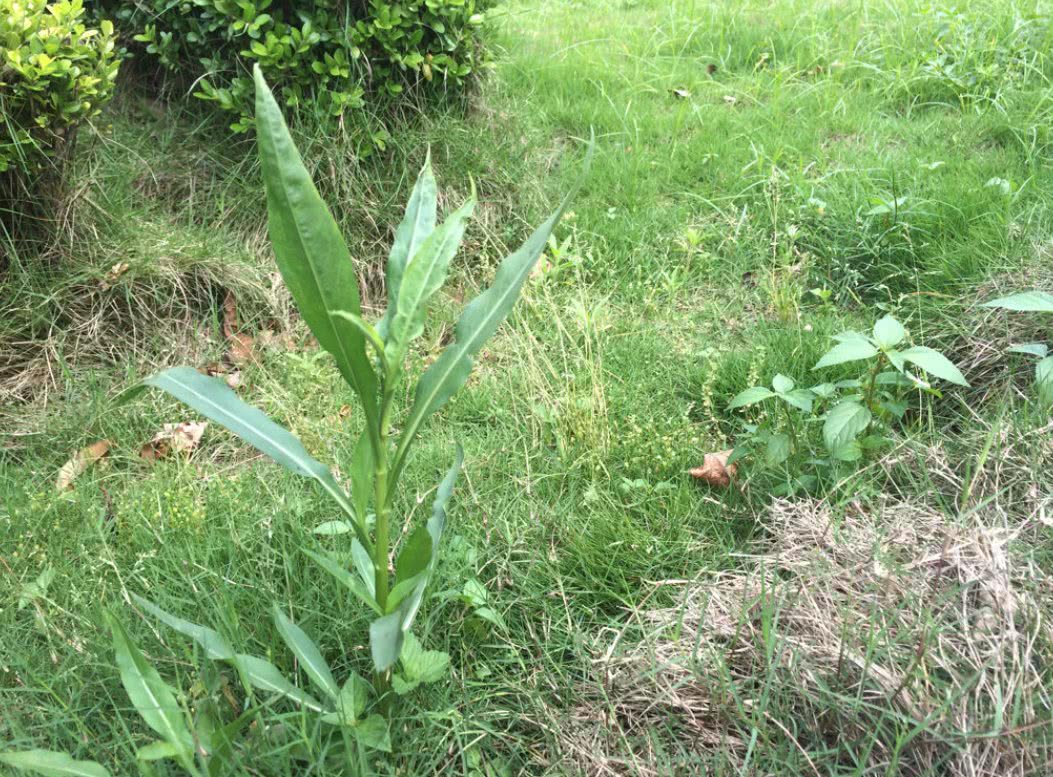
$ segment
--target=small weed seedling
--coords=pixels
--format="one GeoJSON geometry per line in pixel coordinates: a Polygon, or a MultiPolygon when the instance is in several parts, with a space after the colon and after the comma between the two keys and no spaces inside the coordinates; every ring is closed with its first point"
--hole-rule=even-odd
{"type": "Polygon", "coordinates": [[[937,350],[923,346],[899,347],[908,336],[904,327],[890,315],[876,322],[871,335],[850,331],[835,336],[836,345],[820,359],[813,369],[820,369],[852,362],[865,362],[870,366],[861,377],[800,389],[790,377],[776,374],[771,387],[755,386],[741,392],[729,403],[729,410],[774,400],[779,410],[760,424],[745,424],[747,436],[739,442],[730,462],[749,454],[762,456],[767,467],[784,469],[787,479],[776,490],[780,495],[812,490],[819,482],[818,475],[802,473],[808,464],[821,471],[833,467],[836,462],[855,462],[867,451],[879,448],[888,440],[882,432],[892,420],[900,420],[908,410],[903,398],[904,389],[916,388],[939,397],[939,391],[907,366],[912,365],[933,376],[961,386],[968,385],[958,368],[937,350]],[[816,452],[809,432],[820,423],[825,455],[816,452]]]}
{"type": "MultiPolygon", "coordinates": [[[[1053,405],[1053,356],[1047,343],[1027,343],[1009,348],[1011,352],[1029,355],[1038,358],[1035,370],[1035,384],[1039,402],[1045,407],[1053,405]]],[[[1053,313],[1053,295],[1039,291],[1024,292],[993,300],[984,304],[985,307],[999,308],[1011,311],[1053,313]]]]}
{"type": "Polygon", "coordinates": [[[366,426],[352,453],[350,495],[335,479],[329,468],[310,456],[296,437],[244,402],[222,382],[187,367],[172,368],[144,381],[178,398],[295,473],[315,480],[342,511],[344,520],[325,524],[324,534],[351,534],[352,570],[323,554],[307,553],[376,615],[369,632],[374,675],[372,688],[355,673],[338,685],[316,644],[277,607],[273,613],[276,628],[321,696],[321,701],[288,681],[268,661],[237,653],[216,631],[182,620],[137,597],[140,607],[199,644],[210,659],[230,663],[248,686],[285,697],[321,716],[321,721],[350,731],[361,744],[381,750],[390,749],[385,715],[365,715],[368,697],[374,695],[383,714],[388,714],[393,695],[409,693],[421,683],[434,682],[446,673],[449,661],[445,653],[424,650],[410,631],[436,563],[447,509],[463,457],[458,445],[454,463],[438,488],[429,521],[408,534],[389,573],[393,503],[414,442],[422,425],[467,382],[475,354],[506,318],[544,248],[569,199],[499,266],[493,285],[469,304],[455,327],[455,340],[422,375],[396,441],[390,436],[393,408],[409,344],[423,333],[428,300],[441,288],[474,206],[474,196],[437,226],[437,186],[428,161],[419,176],[393,243],[387,267],[388,309],[376,326],[362,319],[355,269],[344,240],[303,165],[274,98],[257,69],[256,115],[271,237],[280,271],[303,317],[361,403],[366,426]]]}

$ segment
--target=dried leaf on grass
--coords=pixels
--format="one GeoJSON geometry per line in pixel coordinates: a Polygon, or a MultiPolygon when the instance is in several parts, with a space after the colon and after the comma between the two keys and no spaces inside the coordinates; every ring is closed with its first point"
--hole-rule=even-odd
{"type": "Polygon", "coordinates": [[[129,269],[129,265],[125,262],[118,262],[112,266],[100,282],[100,289],[105,291],[112,287],[129,269]]]}
{"type": "Polygon", "coordinates": [[[227,356],[233,364],[238,365],[246,363],[254,358],[254,349],[255,341],[253,337],[238,331],[239,327],[237,313],[237,303],[233,294],[229,291],[225,298],[223,306],[223,321],[222,330],[228,344],[228,351],[227,356]]]}
{"type": "Polygon", "coordinates": [[[56,489],[62,492],[71,488],[75,479],[81,475],[96,462],[108,453],[112,445],[110,440],[100,440],[76,452],[61,468],[56,479],[56,489]]]}
{"type": "Polygon", "coordinates": [[[183,422],[172,424],[164,424],[162,430],[148,443],[142,446],[140,450],[140,458],[147,461],[155,461],[164,458],[173,453],[189,455],[197,447],[208,424],[207,422],[183,422]]]}
{"type": "MultiPolygon", "coordinates": [[[[654,731],[679,731],[676,746],[736,770],[743,768],[753,725],[748,710],[765,705],[768,747],[796,750],[809,762],[830,753],[830,741],[866,743],[866,773],[884,773],[889,763],[897,762],[897,774],[971,777],[1046,773],[1053,745],[1038,733],[1049,713],[1044,659],[1053,644],[1051,580],[1031,559],[1020,534],[1041,531],[1039,520],[1011,530],[996,509],[950,518],[923,506],[897,503],[835,515],[821,501],[776,502],[769,517],[770,538],[738,570],[709,575],[685,587],[680,605],[637,614],[642,640],[623,649],[616,639],[598,663],[603,682],[583,686],[586,698],[560,733],[567,757],[586,775],[660,775],[669,753],[655,752],[654,731]],[[907,747],[886,724],[891,715],[917,727],[907,747]]],[[[813,763],[811,773],[826,773],[813,763]]]]}
{"type": "Polygon", "coordinates": [[[706,454],[703,461],[703,465],[689,470],[690,475],[715,487],[724,488],[728,487],[738,471],[736,464],[727,464],[733,452],[732,448],[724,451],[706,454]]]}

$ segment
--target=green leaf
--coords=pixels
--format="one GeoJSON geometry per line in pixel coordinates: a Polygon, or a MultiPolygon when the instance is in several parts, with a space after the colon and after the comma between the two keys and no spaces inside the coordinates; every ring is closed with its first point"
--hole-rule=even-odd
{"type": "MultiPolygon", "coordinates": [[[[498,269],[492,286],[468,304],[454,328],[455,340],[426,371],[418,383],[412,408],[406,418],[396,454],[392,478],[396,481],[405,463],[407,454],[424,420],[440,409],[466,382],[473,366],[474,358],[484,343],[508,316],[522,288],[547,243],[548,239],[573,196],[581,185],[581,180],[556,210],[517,250],[502,261],[498,269]]],[[[585,165],[586,171],[591,161],[594,144],[590,143],[585,165]]]]}
{"type": "Polygon", "coordinates": [[[356,726],[352,730],[357,740],[362,746],[388,753],[392,751],[388,722],[381,715],[371,715],[356,726]]]}
{"type": "Polygon", "coordinates": [[[46,777],[110,777],[110,772],[95,761],[78,761],[63,753],[38,749],[19,752],[0,752],[0,763],[21,770],[35,772],[46,777]]]}
{"type": "Polygon", "coordinates": [[[837,394],[837,388],[831,383],[823,383],[807,389],[816,397],[822,399],[828,399],[837,394]]]}
{"type": "Polygon", "coordinates": [[[399,607],[406,598],[415,593],[420,584],[425,581],[426,571],[417,575],[400,581],[390,589],[388,597],[388,611],[393,612],[399,607]]]}
{"type": "Polygon", "coordinates": [[[290,683],[273,664],[259,657],[243,654],[238,654],[235,659],[250,685],[260,690],[278,694],[314,711],[319,712],[323,710],[323,705],[309,694],[290,683]]]}
{"type": "Polygon", "coordinates": [[[425,163],[419,174],[408,203],[404,217],[398,228],[391,248],[387,265],[386,280],[388,307],[382,320],[378,326],[381,335],[386,339],[390,322],[396,311],[404,270],[435,226],[437,207],[437,186],[432,170],[430,148],[425,163]]]}
{"type": "Polygon", "coordinates": [[[833,335],[832,338],[835,342],[842,343],[871,343],[870,339],[865,334],[851,330],[850,330],[833,335]]]}
{"type": "Polygon", "coordinates": [[[339,719],[344,724],[356,724],[364,713],[370,696],[372,692],[372,686],[357,673],[352,672],[342,688],[337,703],[339,719]]]}
{"type": "Polygon", "coordinates": [[[365,528],[365,523],[373,487],[374,469],[374,453],[367,428],[360,435],[352,454],[350,474],[352,492],[351,497],[359,523],[365,528]]]}
{"type": "Polygon", "coordinates": [[[859,340],[854,339],[841,342],[825,354],[812,369],[818,369],[854,361],[871,358],[879,352],[875,346],[865,339],[859,340]]]}
{"type": "Polygon", "coordinates": [[[776,466],[783,463],[789,458],[791,451],[791,444],[788,435],[779,433],[771,435],[768,440],[765,459],[768,466],[776,466]]]}
{"type": "Polygon", "coordinates": [[[356,570],[363,583],[370,594],[370,596],[375,598],[375,583],[376,579],[374,562],[368,553],[357,540],[352,540],[351,548],[352,560],[356,570]]]}
{"type": "Polygon", "coordinates": [[[371,591],[361,580],[340,564],[328,557],[305,549],[304,553],[347,588],[361,601],[378,614],[384,614],[375,600],[375,592],[371,591]]]}
{"type": "Polygon", "coordinates": [[[279,607],[275,604],[272,614],[279,633],[287,645],[298,659],[301,666],[319,690],[334,700],[340,695],[340,688],[333,677],[329,667],[315,642],[283,613],[279,607]]]}
{"type": "Polygon", "coordinates": [[[235,653],[234,649],[224,637],[212,629],[189,622],[168,613],[142,597],[132,593],[132,598],[140,607],[171,628],[196,642],[211,660],[230,660],[234,658],[235,653]]]}
{"type": "Polygon", "coordinates": [[[136,755],[137,760],[144,761],[153,761],[165,759],[178,759],[180,756],[180,751],[169,742],[161,741],[156,741],[137,750],[136,755]]]}
{"type": "Polygon", "coordinates": [[[873,338],[880,348],[885,349],[892,348],[902,342],[906,336],[906,332],[904,328],[896,319],[889,315],[886,315],[880,319],[876,323],[873,330],[873,338]]]}
{"type": "Polygon", "coordinates": [[[930,374],[952,383],[963,386],[969,385],[963,375],[954,364],[938,351],[924,346],[915,346],[901,352],[904,359],[914,364],[930,374]]]}
{"type": "Polygon", "coordinates": [[[345,320],[357,329],[371,346],[386,370],[386,358],[384,342],[378,331],[359,315],[345,310],[331,311],[332,316],[345,320]]]}
{"type": "Polygon", "coordinates": [[[489,607],[477,607],[472,611],[475,616],[487,621],[501,629],[506,629],[506,624],[504,618],[496,611],[489,607]]]}
{"type": "Polygon", "coordinates": [[[396,563],[396,584],[406,581],[417,576],[427,568],[431,559],[433,546],[431,537],[426,526],[420,526],[409,538],[401,550],[396,563]]]}
{"type": "Polygon", "coordinates": [[[1053,356],[1047,356],[1038,362],[1036,366],[1036,387],[1038,392],[1039,398],[1043,405],[1049,405],[1053,404],[1053,356]]]}
{"type": "Polygon", "coordinates": [[[297,474],[315,479],[345,511],[354,516],[354,508],[328,468],[308,454],[299,440],[260,411],[244,402],[222,381],[204,375],[188,367],[176,367],[148,378],[145,383],[165,391],[210,419],[228,429],[275,461],[297,474]]]}
{"type": "Polygon", "coordinates": [[[872,418],[871,412],[866,406],[855,400],[844,400],[836,405],[827,413],[823,428],[823,436],[827,449],[831,451],[838,450],[853,440],[866,429],[872,418]]]}
{"type": "Polygon", "coordinates": [[[175,749],[182,764],[189,764],[193,750],[193,740],[182,711],[172,691],[129,638],[118,620],[110,613],[105,614],[106,619],[112,634],[116,660],[122,683],[133,705],[144,722],[175,749]]]}
{"type": "Polygon", "coordinates": [[[280,110],[269,89],[258,65],[254,65],[256,97],[256,121],[259,151],[267,198],[269,231],[279,269],[305,321],[323,348],[334,356],[341,374],[359,395],[365,416],[372,426],[377,417],[376,378],[366,352],[364,336],[353,324],[330,313],[339,310],[361,315],[356,269],[336,223],[314,186],[288,131],[280,110]]]}
{"type": "Polygon", "coordinates": [[[1049,353],[1048,345],[1044,343],[1029,343],[1011,347],[1007,351],[1014,353],[1019,353],[1031,355],[1043,358],[1049,353]]]}
{"type": "Polygon", "coordinates": [[[423,332],[427,302],[442,285],[446,278],[450,262],[458,249],[469,217],[475,206],[474,195],[425,239],[405,269],[397,300],[397,309],[390,321],[385,349],[386,359],[392,374],[397,374],[409,343],[423,332]]]}
{"type": "Polygon", "coordinates": [[[728,405],[728,409],[735,409],[755,404],[777,395],[766,387],[754,387],[748,388],[736,395],[728,405]]]}
{"type": "Polygon", "coordinates": [[[795,387],[795,382],[790,378],[782,374],[778,374],[773,378],[772,387],[776,393],[783,394],[790,392],[795,387]]]}
{"type": "Polygon", "coordinates": [[[374,621],[370,627],[370,646],[375,668],[379,671],[386,671],[397,661],[402,650],[405,633],[411,626],[419,609],[428,580],[437,562],[439,548],[446,521],[446,507],[452,494],[463,460],[463,450],[459,444],[456,448],[455,461],[438,487],[427,527],[432,543],[431,557],[426,571],[418,576],[420,580],[411,593],[402,600],[394,611],[374,621]]]}
{"type": "Polygon", "coordinates": [[[444,651],[425,650],[412,632],[407,632],[400,661],[402,672],[409,680],[424,683],[432,683],[441,680],[449,672],[450,658],[444,651]]]}
{"type": "Polygon", "coordinates": [[[1033,291],[1023,292],[996,299],[983,304],[984,307],[1000,308],[1013,311],[1036,312],[1053,312],[1053,294],[1041,291],[1035,290],[1033,291]]]}
{"type": "Polygon", "coordinates": [[[382,672],[390,668],[398,659],[403,647],[405,633],[402,628],[406,599],[398,609],[373,621],[370,626],[370,640],[371,654],[376,670],[382,672]]]}
{"type": "Polygon", "coordinates": [[[335,536],[347,534],[355,530],[353,524],[349,522],[340,520],[328,521],[318,525],[311,532],[321,536],[335,536]]]}
{"type": "Polygon", "coordinates": [[[792,406],[797,408],[805,412],[811,412],[813,405],[814,396],[810,390],[806,389],[798,389],[784,394],[780,394],[780,398],[792,406]]]}
{"type": "Polygon", "coordinates": [[[830,450],[831,457],[837,461],[851,462],[859,460],[862,456],[862,448],[858,440],[851,440],[830,450]]]}

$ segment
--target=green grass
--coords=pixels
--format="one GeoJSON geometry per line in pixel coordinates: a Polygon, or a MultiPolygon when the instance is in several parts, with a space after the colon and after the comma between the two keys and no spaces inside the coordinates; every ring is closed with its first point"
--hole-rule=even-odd
{"type": "MultiPolygon", "coordinates": [[[[395,711],[399,757],[371,764],[379,774],[568,774],[581,759],[567,747],[576,714],[602,715],[610,689],[596,661],[624,629],[622,648],[651,639],[634,616],[676,602],[676,587],[657,584],[737,566],[750,538],[763,538],[769,496],[763,473],[751,468],[743,490],[708,491],[685,474],[707,452],[731,447],[739,426],[725,405],[739,390],[781,372],[807,383],[832,334],[892,312],[919,338],[966,362],[988,341],[1017,340],[1020,324],[990,320],[979,330],[971,303],[993,290],[1050,281],[1042,266],[1053,223],[1051,37],[1039,2],[979,3],[950,16],[910,0],[881,3],[517,0],[500,11],[498,67],[467,106],[447,105],[406,123],[387,152],[359,160],[346,137],[302,132],[303,149],[359,260],[367,304],[382,307],[380,266],[415,172],[430,145],[448,212],[477,181],[482,204],[455,265],[461,294],[446,300],[410,366],[415,371],[438,353],[462,301],[489,279],[500,253],[540,220],[579,174],[583,140],[596,133],[596,161],[549,258],[554,268],[531,283],[510,323],[483,354],[469,386],[423,434],[397,514],[417,521],[459,438],[466,446],[466,471],[451,508],[449,550],[419,628],[427,646],[450,651],[455,674],[395,711]],[[467,577],[481,580],[508,628],[489,626],[452,596],[467,577]],[[833,292],[825,307],[807,292],[814,287],[833,292]],[[905,196],[894,214],[871,211],[905,196]]],[[[119,774],[136,773],[134,750],[150,740],[120,686],[101,612],[113,608],[165,678],[193,699],[202,695],[202,659],[186,642],[140,618],[127,603],[130,592],[225,633],[240,650],[294,665],[263,612],[277,601],[321,644],[336,673],[368,670],[367,617],[300,551],[325,544],[309,530],[330,518],[322,495],[212,426],[195,456],[147,465],[137,451],[163,425],[192,415],[155,393],[119,406],[113,396],[160,363],[206,364],[222,355],[221,301],[233,289],[249,330],[289,316],[273,286],[253,147],[227,138],[200,105],[155,105],[129,89],[104,118],[112,128],[78,157],[71,221],[52,256],[18,255],[1,274],[5,438],[0,456],[0,740],[14,747],[53,747],[100,760],[119,774]],[[98,439],[113,440],[112,453],[66,493],[54,493],[54,476],[73,451],[98,439]],[[44,598],[25,608],[15,606],[23,586],[49,567],[57,573],[44,598]],[[108,289],[99,283],[118,261],[130,266],[108,289]]],[[[1013,526],[1030,516],[1029,495],[1053,493],[1048,418],[1027,403],[1026,374],[993,356],[971,377],[975,388],[915,402],[893,450],[824,493],[836,509],[889,497],[934,504],[950,513],[995,503],[1013,526]],[[1005,442],[998,455],[981,455],[993,429],[1005,442]]],[[[727,690],[727,717],[754,749],[747,774],[896,774],[858,766],[914,731],[887,706],[830,689],[827,696],[869,726],[869,739],[796,730],[794,700],[773,683],[727,690]],[[736,704],[736,694],[752,693],[764,715],[736,704]]],[[[242,396],[291,428],[314,455],[338,467],[349,460],[358,424],[351,396],[298,330],[297,348],[265,350],[243,373],[242,396]]],[[[673,716],[638,739],[609,742],[617,773],[739,774],[733,746],[696,748],[673,716]]],[[[323,764],[308,773],[282,744],[259,742],[244,767],[256,775],[340,774],[323,764]]],[[[305,748],[318,748],[311,721],[280,705],[274,710],[305,748]]],[[[1032,551],[1048,567],[1049,530],[1032,551]]],[[[875,638],[871,651],[914,649],[875,638]]]]}

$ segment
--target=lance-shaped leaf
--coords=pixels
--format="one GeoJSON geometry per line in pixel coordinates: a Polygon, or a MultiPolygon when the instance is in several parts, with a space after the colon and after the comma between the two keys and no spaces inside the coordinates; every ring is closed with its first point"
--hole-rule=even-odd
{"type": "Polygon", "coordinates": [[[110,777],[110,772],[99,764],[93,761],[76,760],[64,753],[35,749],[26,751],[12,752],[0,752],[0,763],[20,770],[33,772],[48,777],[110,777]]]}
{"type": "Polygon", "coordinates": [[[472,369],[474,357],[508,315],[555,227],[570,201],[579,188],[591,162],[594,145],[590,143],[582,177],[553,214],[514,252],[501,262],[492,286],[469,303],[454,328],[455,342],[448,347],[424,374],[418,383],[412,408],[404,424],[396,455],[392,479],[396,482],[405,462],[407,453],[424,420],[441,408],[457,390],[465,384],[472,369]]]}
{"type": "Polygon", "coordinates": [[[269,232],[279,269],[304,319],[322,347],[334,356],[341,374],[360,396],[366,418],[372,421],[376,419],[376,376],[366,352],[364,336],[351,322],[332,315],[332,311],[342,310],[361,315],[357,273],[348,250],[335,221],[316,189],[293,142],[279,108],[268,87],[258,66],[254,70],[256,93],[256,120],[260,157],[267,198],[269,232]]]}
{"type": "Polygon", "coordinates": [[[172,691],[129,638],[118,620],[107,612],[106,619],[112,632],[115,655],[122,683],[134,707],[145,722],[175,750],[177,759],[185,765],[191,762],[194,745],[193,740],[182,711],[172,691]]]}
{"type": "Polygon", "coordinates": [[[437,207],[437,185],[432,171],[430,149],[424,166],[420,172],[406,209],[405,215],[397,230],[390,252],[386,272],[386,283],[388,306],[384,316],[377,326],[381,336],[386,338],[389,325],[397,309],[397,303],[405,269],[424,241],[435,227],[437,207]]]}
{"type": "Polygon", "coordinates": [[[232,660],[235,655],[234,649],[224,637],[214,630],[179,618],[163,610],[147,600],[133,593],[132,598],[137,604],[156,618],[183,635],[188,637],[200,645],[210,659],[225,661],[232,660]]]}
{"type": "Polygon", "coordinates": [[[1053,312],[1053,294],[1041,291],[1036,290],[1014,294],[1006,297],[996,299],[983,304],[984,307],[992,307],[1001,308],[1013,311],[1036,312],[1053,312]]]}
{"type": "Polygon", "coordinates": [[[234,659],[250,684],[257,689],[275,693],[290,699],[303,706],[314,711],[319,712],[323,710],[323,705],[306,692],[289,682],[273,664],[256,656],[240,654],[234,659]]]}
{"type": "Polygon", "coordinates": [[[335,701],[340,693],[340,688],[334,678],[328,665],[314,641],[282,612],[277,605],[273,609],[273,618],[280,634],[290,649],[297,657],[301,666],[318,688],[335,701]]]}
{"type": "Polygon", "coordinates": [[[425,314],[428,300],[443,284],[447,276],[449,265],[459,246],[469,217],[474,209],[475,200],[474,195],[425,239],[405,269],[398,294],[396,311],[390,320],[385,348],[386,364],[397,374],[409,343],[423,332],[425,314]]]}
{"type": "MultiPolygon", "coordinates": [[[[188,367],[175,367],[146,379],[145,384],[162,389],[216,423],[220,424],[263,453],[295,473],[316,480],[335,501],[351,516],[355,517],[355,511],[348,498],[327,467],[309,455],[298,439],[259,410],[245,403],[222,381],[202,374],[188,367]]],[[[356,521],[356,533],[368,548],[368,537],[356,521]]]]}
{"type": "Polygon", "coordinates": [[[350,475],[352,492],[351,497],[360,524],[365,528],[370,496],[374,486],[374,455],[367,428],[362,433],[352,453],[350,475]]]}
{"type": "Polygon", "coordinates": [[[411,592],[403,598],[394,611],[374,621],[370,628],[370,643],[373,660],[377,671],[386,671],[399,659],[406,633],[410,629],[418,611],[429,579],[437,563],[438,551],[446,521],[446,507],[452,495],[463,461],[463,450],[458,443],[454,463],[438,487],[432,509],[432,514],[427,524],[427,531],[431,539],[431,555],[426,569],[409,579],[417,581],[411,592]]]}
{"type": "Polygon", "coordinates": [[[347,588],[361,601],[378,614],[384,614],[375,600],[375,592],[358,577],[334,560],[324,555],[305,550],[304,552],[326,571],[347,588]]]}
{"type": "Polygon", "coordinates": [[[323,707],[317,700],[288,681],[277,668],[265,660],[254,656],[243,654],[235,654],[227,642],[214,630],[186,621],[168,613],[140,597],[133,595],[137,603],[160,620],[196,642],[204,649],[210,658],[227,662],[238,669],[245,681],[261,690],[278,693],[316,711],[320,711],[323,707]]]}

